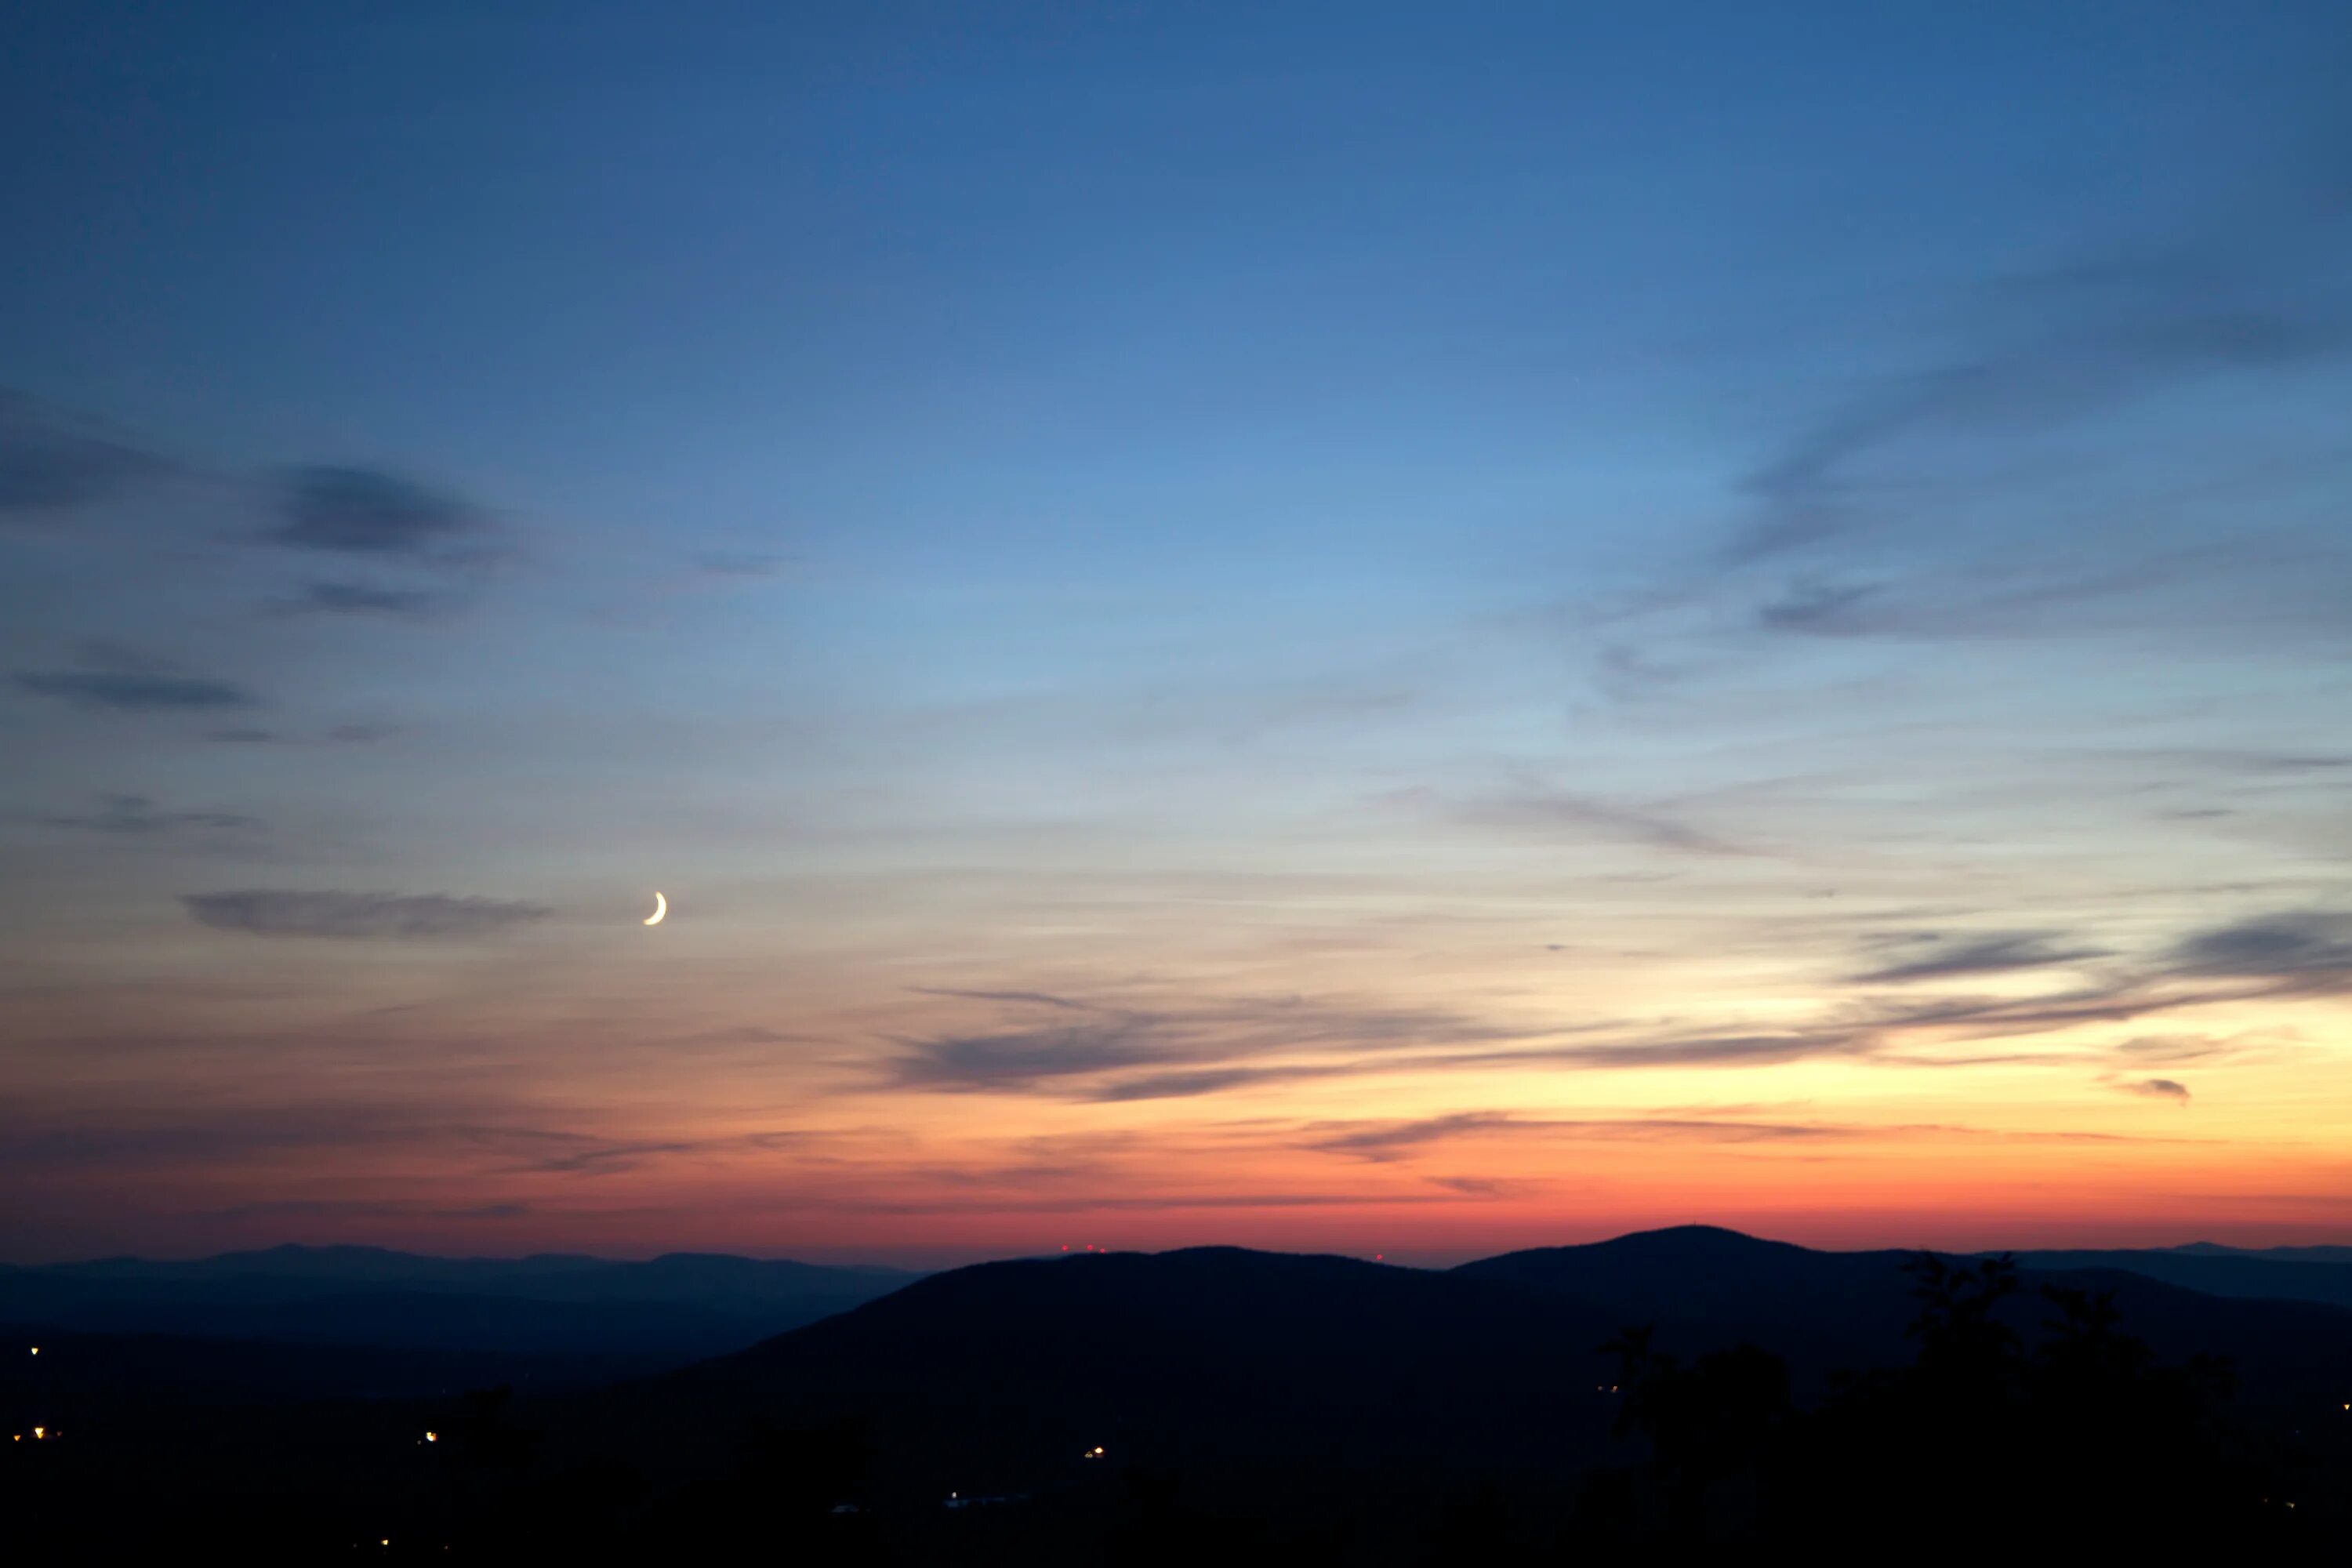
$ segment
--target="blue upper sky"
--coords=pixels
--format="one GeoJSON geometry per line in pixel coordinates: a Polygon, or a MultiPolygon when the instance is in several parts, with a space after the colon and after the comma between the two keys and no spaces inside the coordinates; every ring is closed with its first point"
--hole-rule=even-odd
{"type": "MultiPolygon", "coordinates": [[[[1567,1026],[1817,1031],[1902,943],[2008,958],[1950,973],[2137,986],[2215,931],[2299,931],[2352,986],[2345,788],[2352,777],[2352,15],[2343,5],[2139,3],[2059,5],[22,5],[0,33],[0,851],[13,868],[0,993],[41,1042],[15,1064],[40,1118],[169,1148],[185,1119],[292,1139],[454,1121],[655,1142],[616,1044],[582,1056],[540,1037],[575,1014],[778,1034],[759,1059],[686,1060],[669,1121],[703,1128],[746,1088],[836,1128],[889,1121],[937,1083],[902,1064],[980,1041],[968,1090],[1019,1098],[1076,1082],[1129,1100],[1283,1093],[1265,1115],[1518,1111],[1568,1088],[1463,1072],[1378,1095],[1330,1061],[1256,1071],[1307,1046],[1374,1054],[1406,1013],[1453,1042],[1567,1026]],[[1016,992],[1163,1021],[1036,1068],[1016,992]],[[657,885],[707,945],[632,978],[604,944],[657,885]],[[143,1100],[114,1058],[180,1028],[263,1040],[232,1067],[183,1058],[143,1100]],[[418,1031],[331,1072],[293,1044],[408,1008],[418,1031]],[[1280,994],[1341,1021],[1234,1033],[1233,998],[1280,994]]],[[[17,1246],[152,1234],[71,1148],[29,1159],[63,1196],[17,1246]]],[[[905,1111],[938,1140],[1047,1137],[1040,1109],[966,1100],[905,1111]]],[[[2078,1055],[2069,1093],[2168,1083],[2078,1055]]],[[[577,1194],[530,1192],[518,1212],[593,1215],[577,1194]]]]}

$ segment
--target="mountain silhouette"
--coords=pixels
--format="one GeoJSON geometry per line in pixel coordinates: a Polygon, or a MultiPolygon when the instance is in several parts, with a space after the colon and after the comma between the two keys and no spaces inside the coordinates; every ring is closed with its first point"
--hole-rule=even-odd
{"type": "MultiPolygon", "coordinates": [[[[347,1547],[354,1531],[470,1544],[489,1557],[597,1561],[766,1552],[817,1561],[1175,1562],[1211,1556],[1369,1563],[1540,1559],[1591,1542],[1788,1536],[1787,1502],[1869,1521],[1836,1500],[1837,1465],[1871,1477],[1885,1499],[1945,1497],[1899,1461],[1902,1445],[1928,1443],[1951,1476],[2028,1477],[2038,1509],[2066,1499],[2069,1466],[2109,1489],[2135,1483],[2123,1436],[2184,1456],[2162,1479],[2229,1530],[2271,1489],[2296,1504],[2294,1531],[2352,1530],[2352,1311],[2321,1303],[2205,1295],[2121,1269],[1987,1268],[2005,1288],[1968,1294],[1979,1264],[1891,1251],[1827,1253],[1700,1226],[1495,1257],[1446,1271],[1225,1247],[993,1262],[941,1273],[716,1358],[594,1388],[516,1379],[513,1393],[316,1403],[303,1377],[256,1372],[243,1405],[221,1397],[237,1367],[220,1361],[199,1420],[164,1376],[142,1397],[134,1356],[97,1339],[0,1373],[10,1415],[86,1426],[37,1489],[13,1495],[25,1518],[105,1528],[119,1556],[154,1519],[272,1535],[289,1553],[347,1547]],[[132,1367],[77,1415],[76,1358],[108,1354],[132,1367]]],[[[752,1264],[690,1258],[631,1278],[734,1289],[752,1264]]],[[[477,1300],[448,1289],[404,1293],[407,1302],[477,1300]]],[[[541,1282],[592,1275],[569,1259],[541,1282]]]]}
{"type": "Polygon", "coordinates": [[[112,1258],[26,1268],[0,1268],[0,1321],[74,1330],[569,1358],[622,1358],[638,1368],[692,1361],[734,1350],[895,1289],[918,1276],[898,1270],[679,1253],[639,1263],[542,1254],[516,1259],[432,1258],[373,1247],[290,1246],[184,1261],[112,1258]]]}

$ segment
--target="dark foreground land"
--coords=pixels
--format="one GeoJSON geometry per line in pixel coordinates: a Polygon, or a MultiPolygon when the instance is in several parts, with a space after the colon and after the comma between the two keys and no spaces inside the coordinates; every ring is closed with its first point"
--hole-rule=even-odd
{"type": "MultiPolygon", "coordinates": [[[[1697,1227],[1487,1259],[1444,1273],[1228,1248],[990,1264],[918,1280],[734,1274],[707,1259],[658,1341],[711,1331],[710,1279],[732,1280],[725,1311],[803,1311],[788,1289],[879,1298],[708,1361],[637,1342],[605,1285],[524,1283],[541,1334],[521,1335],[522,1308],[480,1306],[481,1278],[444,1281],[499,1337],[469,1349],[444,1307],[429,1334],[373,1345],[315,1331],[294,1343],[90,1329],[63,1289],[39,1321],[13,1295],[0,1488],[11,1561],[314,1561],[367,1556],[487,1562],[1090,1563],[1557,1563],[1767,1547],[1834,1557],[2215,1552],[2231,1561],[2340,1561],[2352,1541],[2352,1311],[2337,1302],[2352,1260],[2200,1251],[1995,1260],[1811,1251],[1697,1227]],[[2158,1276],[2202,1271],[2198,1290],[2158,1276]]],[[[99,1290],[99,1324],[173,1325],[151,1292],[99,1290]]],[[[215,1277],[194,1293],[208,1329],[236,1293],[215,1277]]],[[[340,1321],[282,1307],[268,1323],[340,1321]]]]}

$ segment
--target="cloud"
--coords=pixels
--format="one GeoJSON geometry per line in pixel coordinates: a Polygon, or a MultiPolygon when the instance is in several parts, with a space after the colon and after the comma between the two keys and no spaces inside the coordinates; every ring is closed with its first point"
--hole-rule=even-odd
{"type": "Polygon", "coordinates": [[[38,819],[47,826],[125,837],[161,837],[186,831],[229,831],[259,826],[256,818],[236,814],[212,812],[158,812],[150,798],[134,795],[107,795],[99,796],[96,810],[81,815],[54,815],[38,819]]]}
{"type": "Polygon", "coordinates": [[[2146,1097],[2166,1099],[2184,1103],[2191,1100],[2190,1092],[2186,1086],[2174,1079],[2156,1078],[2126,1083],[2121,1086],[2126,1092],[2146,1097]]]}
{"type": "Polygon", "coordinates": [[[501,1173],[546,1173],[609,1174],[634,1169],[650,1161],[682,1155],[709,1155],[775,1150],[807,1142],[813,1135],[800,1131],[774,1131],[703,1139],[617,1140],[570,1132],[517,1129],[484,1129],[478,1135],[485,1144],[520,1145],[521,1163],[505,1167],[501,1173]]]}
{"type": "Polygon", "coordinates": [[[228,1219],[305,1217],[337,1219],[379,1218],[496,1221],[525,1217],[533,1212],[530,1205],[520,1203],[497,1203],[456,1206],[441,1206],[390,1200],[287,1199],[253,1202],[207,1211],[205,1217],[228,1219]]]}
{"type": "Polygon", "coordinates": [[[1455,819],[1477,826],[1572,831],[1625,839],[1675,852],[1705,856],[1746,856],[1756,852],[1672,816],[1645,807],[1633,806],[1566,792],[1535,790],[1473,803],[1454,809],[1455,819]]]}
{"type": "Polygon", "coordinates": [[[780,575],[795,558],[781,554],[709,552],[698,555],[695,562],[696,570],[710,578],[768,579],[780,575]]]}
{"type": "Polygon", "coordinates": [[[1853,629],[1854,612],[1883,592],[1877,584],[1842,584],[1810,582],[1791,587],[1781,598],[1765,604],[1758,612],[1760,623],[1772,629],[1820,632],[1853,629]]]}
{"type": "Polygon", "coordinates": [[[1507,1111],[1478,1111],[1389,1122],[1309,1124],[1307,1148],[1387,1163],[1429,1145],[1467,1138],[1528,1137],[1566,1140],[1747,1142],[1822,1139],[1852,1136],[1876,1130],[1838,1125],[1678,1117],[1631,1117],[1591,1119],[1522,1119],[1507,1111]]]}
{"type": "Polygon", "coordinates": [[[444,595],[423,589],[394,588],[349,581],[320,581],[309,584],[302,596],[286,607],[291,612],[378,616],[413,619],[428,617],[445,607],[447,601],[444,595]]]}
{"type": "Polygon", "coordinates": [[[1320,1074],[1300,1069],[1226,1068],[1155,1074],[1120,1079],[1099,1088],[1089,1098],[1101,1103],[1121,1103],[1160,1099],[1188,1098],[1212,1094],[1257,1082],[1294,1079],[1305,1076],[1326,1076],[1349,1069],[1324,1069],[1320,1074]]]}
{"type": "Polygon", "coordinates": [[[225,680],[177,673],[174,667],[159,661],[141,661],[138,666],[20,671],[13,679],[16,687],[81,710],[138,712],[223,710],[255,706],[256,699],[243,688],[225,680]]]}
{"type": "Polygon", "coordinates": [[[382,556],[416,555],[479,529],[483,520],[472,507],[401,478],[376,469],[335,466],[311,466],[293,469],[283,477],[279,501],[283,521],[266,537],[289,546],[354,554],[382,556]]]}
{"type": "Polygon", "coordinates": [[[1494,1197],[1503,1195],[1507,1189],[1504,1183],[1495,1179],[1463,1176],[1433,1176],[1425,1179],[1432,1184],[1463,1195],[1475,1197],[1494,1197]]]}
{"type": "Polygon", "coordinates": [[[481,934],[546,917],[551,910],[534,903],[441,895],[403,896],[391,893],[251,889],[185,896],[182,901],[197,922],[215,928],[272,937],[318,937],[341,939],[458,937],[481,934]]]}
{"type": "Polygon", "coordinates": [[[2235,1044],[2193,1034],[2137,1036],[2115,1046],[2116,1051],[2138,1062],[2156,1064],[2205,1059],[2234,1054],[2239,1048],[2235,1044]]]}
{"type": "Polygon", "coordinates": [[[1792,552],[1886,520],[1868,506],[1864,474],[1871,463],[1902,444],[2047,429],[2191,380],[2231,374],[2274,372],[2341,356],[2352,342],[2352,328],[2339,319],[2250,297],[2261,285],[2248,268],[2189,264],[2181,253],[2150,250],[2112,257],[2097,264],[2001,279],[1981,293],[1963,346],[1946,363],[1870,388],[1795,434],[1742,483],[1758,513],[1727,552],[1733,565],[1792,552]]]}
{"type": "Polygon", "coordinates": [[[1907,959],[1854,976],[1854,984],[1901,984],[1955,976],[1998,973],[2078,963],[2108,955],[2103,949],[2080,946],[2055,946],[2048,937],[2032,933],[2003,933],[1975,938],[1957,944],[1937,946],[1921,956],[1907,959]]]}
{"type": "Polygon", "coordinates": [[[2063,571],[2004,564],[1997,570],[1963,570],[1947,565],[1900,579],[1861,582],[1807,577],[1790,584],[1756,608],[1757,625],[1769,631],[1831,637],[1963,637],[2021,633],[2049,626],[2062,611],[2079,620],[2077,605],[2211,574],[2215,567],[2232,564],[2221,551],[2180,551],[2126,567],[2092,571],[2063,571]]]}
{"type": "Polygon", "coordinates": [[[338,744],[368,744],[393,738],[404,732],[403,725],[377,722],[362,722],[337,725],[320,733],[309,736],[289,733],[256,726],[231,726],[206,731],[203,739],[217,743],[247,745],[320,743],[338,744]]]}
{"type": "Polygon", "coordinates": [[[913,986],[908,988],[912,994],[937,996],[989,1001],[1016,1005],[1026,1005],[1076,1011],[1095,1011],[1087,1004],[1048,993],[1015,990],[1004,991],[929,986],[913,986]]]}
{"type": "Polygon", "coordinates": [[[69,510],[103,500],[135,482],[160,473],[168,467],[163,460],[88,422],[70,418],[21,395],[0,391],[0,514],[69,510]]]}
{"type": "Polygon", "coordinates": [[[1181,1061],[1208,1047],[1174,1041],[1154,1019],[1129,1017],[1058,1027],[947,1037],[914,1043],[911,1049],[890,1064],[898,1087],[964,1089],[1023,1089],[1042,1081],[1181,1061]]]}
{"type": "Polygon", "coordinates": [[[2352,915],[2330,912],[2294,912],[2259,917],[2191,935],[2178,945],[2171,955],[2175,967],[2189,974],[2270,979],[2284,983],[2289,988],[2331,991],[2352,986],[2352,915]]]}
{"type": "Polygon", "coordinates": [[[1538,1052],[1517,1053],[1519,1059],[1549,1061],[1564,1065],[1605,1068],[1773,1065],[1826,1056],[1861,1056],[1874,1052],[1880,1041],[1869,1029],[1834,1026],[1807,1030],[1710,1036],[1638,1038],[1619,1042],[1549,1047],[1538,1052]]]}
{"type": "MultiPolygon", "coordinates": [[[[1784,1027],[1699,1029],[1598,1024],[1512,1026],[1445,1013],[1296,1002],[1238,1002],[1165,1013],[1098,1007],[1084,1021],[915,1040],[884,1064],[887,1087],[958,1092],[1041,1093],[1100,1103],[1207,1096],[1257,1086],[1378,1074],[1494,1069],[1614,1070],[1765,1068],[1822,1058],[1861,1059],[1895,1068],[1957,1068],[2000,1064],[2054,1065],[2095,1060],[2105,1047],[2074,1045],[2034,1050],[1968,1049],[1978,1041],[2050,1035],[2266,995],[2352,989],[2352,916],[2273,916],[2191,935],[2149,959],[2120,961],[2088,983],[2042,994],[1941,994],[1875,997],[1823,1010],[1814,1022],[1784,1027]]],[[[2115,955],[2090,943],[2031,932],[1997,932],[1960,939],[1926,938],[1931,948],[1857,976],[1858,984],[1896,984],[2049,968],[2115,955]]],[[[2152,1065],[2206,1053],[2175,1037],[2147,1037],[2122,1050],[2152,1065]]],[[[1721,1136],[1731,1122],[1652,1121],[1652,1133],[1721,1136]]],[[[1070,999],[1013,991],[955,993],[1024,1005],[1066,1006],[1070,999]]],[[[1595,1136],[1591,1123],[1557,1124],[1595,1136]]]]}
{"type": "MultiPolygon", "coordinates": [[[[1243,999],[1172,1011],[1094,1009],[1099,1016],[1084,1022],[904,1041],[905,1051],[887,1063],[888,1087],[953,1091],[1051,1092],[1085,1100],[1112,1101],[1197,1095],[1255,1081],[1323,1076],[1369,1069],[1354,1060],[1287,1060],[1268,1065],[1268,1059],[1336,1049],[1380,1053],[1517,1037],[1519,1033],[1443,1012],[1360,1006],[1291,999],[1243,999]]],[[[1034,1005],[1045,994],[1006,993],[1016,1003],[1034,1005]]]]}

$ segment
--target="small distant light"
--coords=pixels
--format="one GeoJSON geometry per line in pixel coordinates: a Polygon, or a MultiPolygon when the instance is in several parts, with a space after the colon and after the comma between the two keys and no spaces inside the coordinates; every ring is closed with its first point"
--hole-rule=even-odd
{"type": "Polygon", "coordinates": [[[30,1354],[37,1356],[40,1353],[40,1347],[37,1345],[30,1347],[30,1354]]]}
{"type": "Polygon", "coordinates": [[[37,1440],[45,1439],[47,1433],[47,1428],[42,1426],[36,1426],[32,1430],[34,1437],[37,1440]]]}
{"type": "Polygon", "coordinates": [[[429,1443],[437,1442],[437,1432],[429,1430],[425,1433],[425,1441],[429,1443]]]}
{"type": "Polygon", "coordinates": [[[1384,1261],[1384,1254],[1376,1252],[1375,1257],[1375,1261],[1384,1261]]]}
{"type": "Polygon", "coordinates": [[[383,1538],[380,1540],[380,1545],[388,1547],[389,1543],[388,1538],[383,1538]]]}

